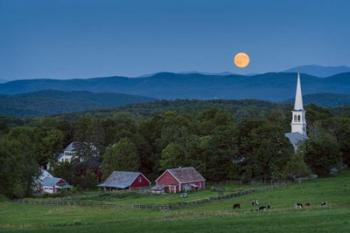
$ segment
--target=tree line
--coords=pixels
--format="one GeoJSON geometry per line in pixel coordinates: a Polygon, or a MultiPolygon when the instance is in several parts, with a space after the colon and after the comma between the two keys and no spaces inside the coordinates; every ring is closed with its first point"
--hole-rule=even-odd
{"type": "MultiPolygon", "coordinates": [[[[268,108],[259,102],[243,102],[235,101],[232,109],[221,102],[203,101],[194,101],[191,109],[191,102],[176,102],[156,103],[159,111],[148,114],[142,114],[147,106],[154,106],[154,103],[130,107],[131,111],[125,109],[106,112],[85,113],[24,120],[0,117],[0,192],[10,197],[22,197],[31,194],[34,179],[39,173],[39,168],[50,162],[53,166],[54,175],[64,178],[73,185],[85,189],[94,188],[99,181],[107,176],[114,170],[127,170],[140,171],[153,180],[163,171],[168,168],[183,166],[194,166],[209,180],[215,182],[230,180],[239,180],[243,182],[260,181],[275,181],[305,176],[314,173],[320,176],[325,176],[338,169],[350,164],[350,108],[328,109],[312,105],[307,106],[308,139],[296,153],[284,134],[290,131],[291,112],[289,106],[268,104],[268,108]],[[56,163],[57,155],[72,141],[93,143],[101,153],[99,171],[88,162],[56,163]],[[169,108],[172,104],[177,107],[169,108]]],[[[89,162],[89,155],[85,153],[85,160],[89,162]]]]}

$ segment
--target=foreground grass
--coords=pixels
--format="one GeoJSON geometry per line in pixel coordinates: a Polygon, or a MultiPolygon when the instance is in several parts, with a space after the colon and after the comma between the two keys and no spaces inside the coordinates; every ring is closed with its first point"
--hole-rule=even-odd
{"type": "Polygon", "coordinates": [[[326,178],[281,188],[266,192],[261,192],[231,200],[219,201],[196,207],[172,211],[158,211],[131,209],[121,209],[71,206],[55,207],[21,204],[17,204],[6,201],[0,202],[0,232],[119,232],[163,232],[199,232],[203,233],[212,232],[218,233],[231,232],[293,232],[303,233],[310,232],[324,232],[341,233],[350,232],[350,172],[346,171],[338,177],[326,178]],[[271,210],[260,213],[251,209],[250,203],[251,199],[257,199],[261,202],[272,205],[271,210]],[[300,210],[292,208],[295,202],[311,202],[311,207],[300,210]],[[232,203],[240,203],[243,208],[239,210],[232,210],[232,203]],[[326,200],[329,204],[329,208],[320,208],[319,203],[326,200]]]}

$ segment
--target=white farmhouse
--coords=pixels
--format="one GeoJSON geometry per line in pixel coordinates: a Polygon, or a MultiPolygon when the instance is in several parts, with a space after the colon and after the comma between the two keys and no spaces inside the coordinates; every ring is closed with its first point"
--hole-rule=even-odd
{"type": "Polygon", "coordinates": [[[55,177],[46,170],[42,169],[39,177],[35,180],[34,184],[35,184],[33,188],[35,192],[42,193],[46,193],[51,194],[60,192],[65,190],[69,190],[73,187],[72,186],[68,184],[69,183],[62,178],[59,178],[55,177]]]}
{"type": "Polygon", "coordinates": [[[97,147],[91,143],[83,142],[71,142],[57,158],[57,162],[72,162],[73,159],[79,158],[80,162],[84,160],[83,159],[80,154],[90,154],[92,158],[93,157],[98,157],[99,153],[97,147]]]}

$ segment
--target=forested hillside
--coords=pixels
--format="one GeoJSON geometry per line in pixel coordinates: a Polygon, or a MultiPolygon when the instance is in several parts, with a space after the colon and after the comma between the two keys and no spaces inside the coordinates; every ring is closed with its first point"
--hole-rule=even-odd
{"type": "MultiPolygon", "coordinates": [[[[206,102],[198,100],[178,100],[174,101],[158,100],[147,97],[113,93],[96,93],[84,91],[58,91],[50,90],[9,96],[0,96],[0,115],[6,116],[25,117],[47,116],[51,115],[67,113],[76,113],[90,111],[102,110],[106,112],[113,112],[116,107],[121,107],[116,111],[124,110],[135,113],[147,115],[161,111],[174,109],[188,111],[196,110],[205,108],[208,102],[215,107],[222,109],[234,110],[241,117],[254,112],[258,115],[264,114],[264,111],[279,104],[260,100],[210,100],[206,102]],[[245,103],[250,107],[245,108],[241,103],[245,103]]],[[[350,106],[350,96],[346,95],[326,93],[306,95],[304,95],[304,104],[314,104],[325,107],[350,106]]],[[[293,104],[294,99],[290,99],[282,102],[285,106],[293,104]]]]}
{"type": "Polygon", "coordinates": [[[115,93],[95,93],[84,91],[67,91],[48,90],[8,96],[0,96],[0,115],[23,117],[40,116],[59,114],[61,113],[78,112],[110,108],[136,103],[147,102],[154,100],[153,98],[139,96],[115,93]]]}

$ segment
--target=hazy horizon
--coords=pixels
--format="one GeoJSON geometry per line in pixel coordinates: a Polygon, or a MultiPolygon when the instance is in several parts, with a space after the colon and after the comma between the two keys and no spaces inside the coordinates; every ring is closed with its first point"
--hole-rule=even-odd
{"type": "Polygon", "coordinates": [[[111,76],[137,77],[160,72],[171,72],[180,73],[185,72],[250,74],[282,71],[296,66],[312,64],[327,66],[350,66],[350,33],[348,29],[350,2],[345,0],[331,1],[327,0],[313,1],[294,0],[278,1],[268,0],[264,1],[244,0],[233,1],[225,0],[215,2],[195,0],[174,2],[155,0],[145,2],[131,1],[63,0],[54,2],[42,0],[25,1],[21,0],[0,0],[0,80],[32,79],[43,78],[58,79],[87,78],[111,76]],[[251,56],[251,63],[246,69],[240,70],[232,65],[232,56],[239,51],[246,51],[251,56]]]}
{"type": "MultiPolygon", "coordinates": [[[[137,78],[141,78],[150,77],[157,74],[162,73],[186,74],[192,74],[215,75],[223,76],[228,75],[236,75],[249,76],[262,75],[268,73],[278,73],[289,72],[294,73],[297,71],[288,71],[289,69],[293,69],[299,67],[297,66],[293,67],[291,67],[285,70],[275,71],[270,71],[255,73],[234,72],[228,71],[216,72],[194,71],[181,71],[177,72],[173,71],[160,71],[152,73],[147,74],[143,74],[135,76],[131,76],[115,74],[112,74],[100,76],[93,76],[71,77],[62,77],[58,76],[50,77],[38,77],[34,78],[26,77],[28,78],[8,79],[4,79],[0,78],[0,84],[3,83],[12,81],[23,80],[30,80],[45,79],[58,80],[81,79],[86,79],[103,78],[114,77],[137,78]]],[[[335,68],[344,67],[349,69],[350,71],[350,66],[338,65],[340,66],[322,66],[316,65],[312,64],[314,65],[304,65],[307,66],[316,66],[328,68],[335,68]]],[[[306,73],[304,72],[300,72],[302,73],[320,78],[324,78],[321,76],[306,73]]],[[[334,75],[330,75],[328,76],[332,76],[334,75]]]]}

